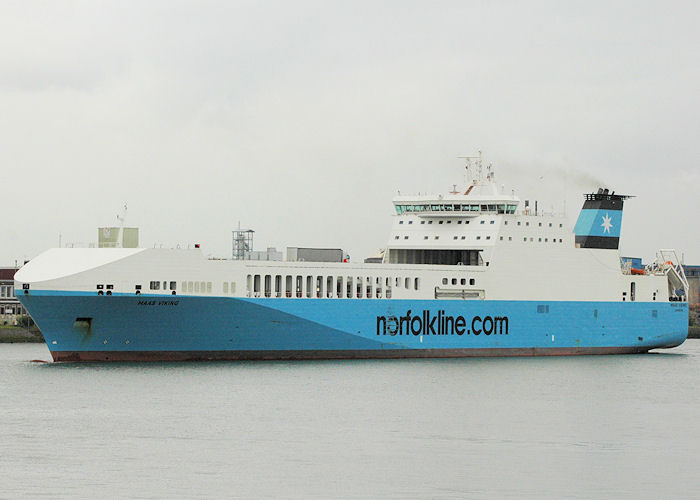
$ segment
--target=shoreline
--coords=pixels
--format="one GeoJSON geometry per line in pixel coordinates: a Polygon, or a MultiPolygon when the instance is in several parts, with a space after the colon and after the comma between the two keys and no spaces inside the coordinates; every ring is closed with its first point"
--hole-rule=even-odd
{"type": "Polygon", "coordinates": [[[26,327],[6,326],[0,326],[0,343],[45,343],[43,336],[37,326],[26,327]]]}

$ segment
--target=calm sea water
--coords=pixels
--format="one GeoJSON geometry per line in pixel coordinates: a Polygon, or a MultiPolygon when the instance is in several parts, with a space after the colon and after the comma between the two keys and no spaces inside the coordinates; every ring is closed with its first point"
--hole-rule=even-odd
{"type": "Polygon", "coordinates": [[[0,345],[0,497],[123,497],[146,498],[198,497],[441,498],[488,497],[700,497],[700,340],[689,340],[679,348],[648,355],[500,359],[128,364],[64,365],[31,363],[32,358],[51,359],[45,345],[0,345]]]}

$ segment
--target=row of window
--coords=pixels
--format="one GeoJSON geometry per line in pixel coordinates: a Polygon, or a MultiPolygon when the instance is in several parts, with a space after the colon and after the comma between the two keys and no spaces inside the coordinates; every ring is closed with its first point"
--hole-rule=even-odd
{"type": "Polygon", "coordinates": [[[1,297],[5,298],[14,297],[14,290],[13,286],[9,285],[2,285],[4,286],[0,286],[0,297],[1,297]]]}
{"type": "Polygon", "coordinates": [[[16,305],[0,305],[0,315],[21,315],[26,314],[23,308],[19,305],[15,304],[16,305]]]}
{"type": "Polygon", "coordinates": [[[518,204],[457,204],[441,203],[439,204],[401,205],[394,205],[398,216],[404,213],[421,212],[492,212],[500,214],[514,214],[518,204]]]}
{"type": "MultiPolygon", "coordinates": [[[[184,293],[202,293],[211,294],[213,291],[213,282],[197,281],[183,281],[181,284],[181,291],[184,293]]],[[[164,290],[177,291],[177,283],[174,281],[151,281],[149,286],[151,290],[160,290],[164,290]]],[[[222,291],[225,295],[229,293],[234,294],[236,289],[236,282],[222,282],[222,291]]],[[[140,291],[140,285],[136,285],[137,291],[140,291]]]]}
{"type": "MultiPolygon", "coordinates": [[[[443,278],[442,279],[442,284],[445,285],[451,284],[452,285],[457,285],[458,283],[463,286],[467,284],[467,279],[465,278],[453,278],[449,279],[445,277],[443,278]]],[[[475,286],[475,279],[470,277],[469,281],[469,285],[473,286],[474,284],[475,286]]]]}
{"type": "MultiPolygon", "coordinates": [[[[463,235],[460,237],[456,235],[453,236],[453,240],[465,240],[466,236],[463,235]]],[[[409,235],[404,235],[403,240],[409,240],[409,235]]],[[[480,240],[482,239],[482,235],[477,235],[475,239],[480,240]]],[[[484,239],[487,240],[491,240],[491,236],[487,235],[484,239]]],[[[432,238],[435,240],[439,240],[439,236],[436,235],[432,238]]],[[[396,235],[394,240],[399,240],[401,236],[396,235]]],[[[424,240],[428,240],[430,236],[426,235],[423,238],[424,240]]],[[[555,238],[551,238],[552,242],[556,242],[558,240],[555,238]]],[[[500,236],[500,241],[504,241],[504,236],[500,236]]],[[[508,236],[508,241],[512,241],[512,236],[508,236]]],[[[550,238],[544,238],[544,242],[548,242],[550,238]]],[[[537,241],[542,242],[543,238],[539,237],[537,241]]],[[[528,238],[524,236],[523,241],[528,241],[528,238]]],[[[529,241],[534,241],[534,237],[530,237],[529,241]]],[[[557,242],[562,243],[562,239],[560,237],[557,242]]]]}
{"type": "MultiPolygon", "coordinates": [[[[526,220],[525,225],[526,226],[530,226],[530,222],[526,220]]],[[[538,223],[538,227],[542,227],[544,223],[540,222],[538,223]]],[[[522,225],[522,221],[517,221],[517,225],[520,226],[522,225]]],[[[548,227],[553,227],[553,223],[549,222],[551,223],[548,223],[548,227]]],[[[563,228],[563,224],[561,223],[559,223],[559,228],[563,228]]],[[[504,221],[504,225],[508,225],[508,221],[504,221]]]]}
{"type": "MultiPolygon", "coordinates": [[[[150,290],[161,290],[161,281],[151,281],[149,286],[150,290]]],[[[176,290],[176,281],[169,281],[169,289],[173,291],[176,290]]],[[[162,281],[162,290],[168,290],[168,281],[162,281]]],[[[137,285],[136,289],[140,289],[140,286],[137,285]]]]}
{"type": "Polygon", "coordinates": [[[401,288],[419,290],[421,280],[417,277],[374,277],[362,276],[356,277],[350,276],[256,275],[247,275],[246,288],[247,296],[260,297],[332,298],[392,298],[392,288],[401,288]]]}

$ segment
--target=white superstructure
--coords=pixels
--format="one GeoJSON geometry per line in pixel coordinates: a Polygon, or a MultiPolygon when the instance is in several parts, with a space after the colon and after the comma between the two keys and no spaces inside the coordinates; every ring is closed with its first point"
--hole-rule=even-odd
{"type": "Polygon", "coordinates": [[[469,159],[468,168],[475,180],[463,190],[441,195],[396,196],[393,201],[396,213],[382,264],[247,261],[206,259],[200,250],[162,249],[53,249],[39,256],[16,274],[16,281],[25,287],[46,290],[91,292],[102,294],[172,295],[330,300],[344,298],[360,300],[395,299],[626,301],[669,301],[685,278],[675,262],[662,258],[643,275],[631,274],[621,266],[618,250],[576,247],[572,229],[563,215],[539,213],[530,206],[524,207],[517,196],[499,191],[490,168],[484,177],[480,160],[469,159]],[[669,274],[679,278],[672,283],[669,274]]]}

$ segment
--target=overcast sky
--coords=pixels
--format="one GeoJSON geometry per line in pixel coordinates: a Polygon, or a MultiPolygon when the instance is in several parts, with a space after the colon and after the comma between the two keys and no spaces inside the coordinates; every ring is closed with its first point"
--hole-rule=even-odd
{"type": "Polygon", "coordinates": [[[0,236],[0,266],[32,257],[59,242],[94,243],[98,226],[117,224],[116,214],[128,203],[127,225],[140,227],[142,246],[201,243],[207,255],[230,256],[232,231],[238,222],[255,230],[255,247],[317,246],[342,247],[359,261],[387,244],[392,218],[391,198],[398,192],[445,192],[465,182],[460,156],[483,150],[486,160],[495,164],[497,181],[544,205],[564,209],[574,221],[583,200],[581,194],[602,184],[618,192],[638,195],[625,205],[621,247],[624,254],[651,259],[658,248],[675,247],[692,264],[700,264],[700,38],[698,2],[434,2],[232,2],[63,2],[0,1],[0,161],[4,222],[0,236]]]}

